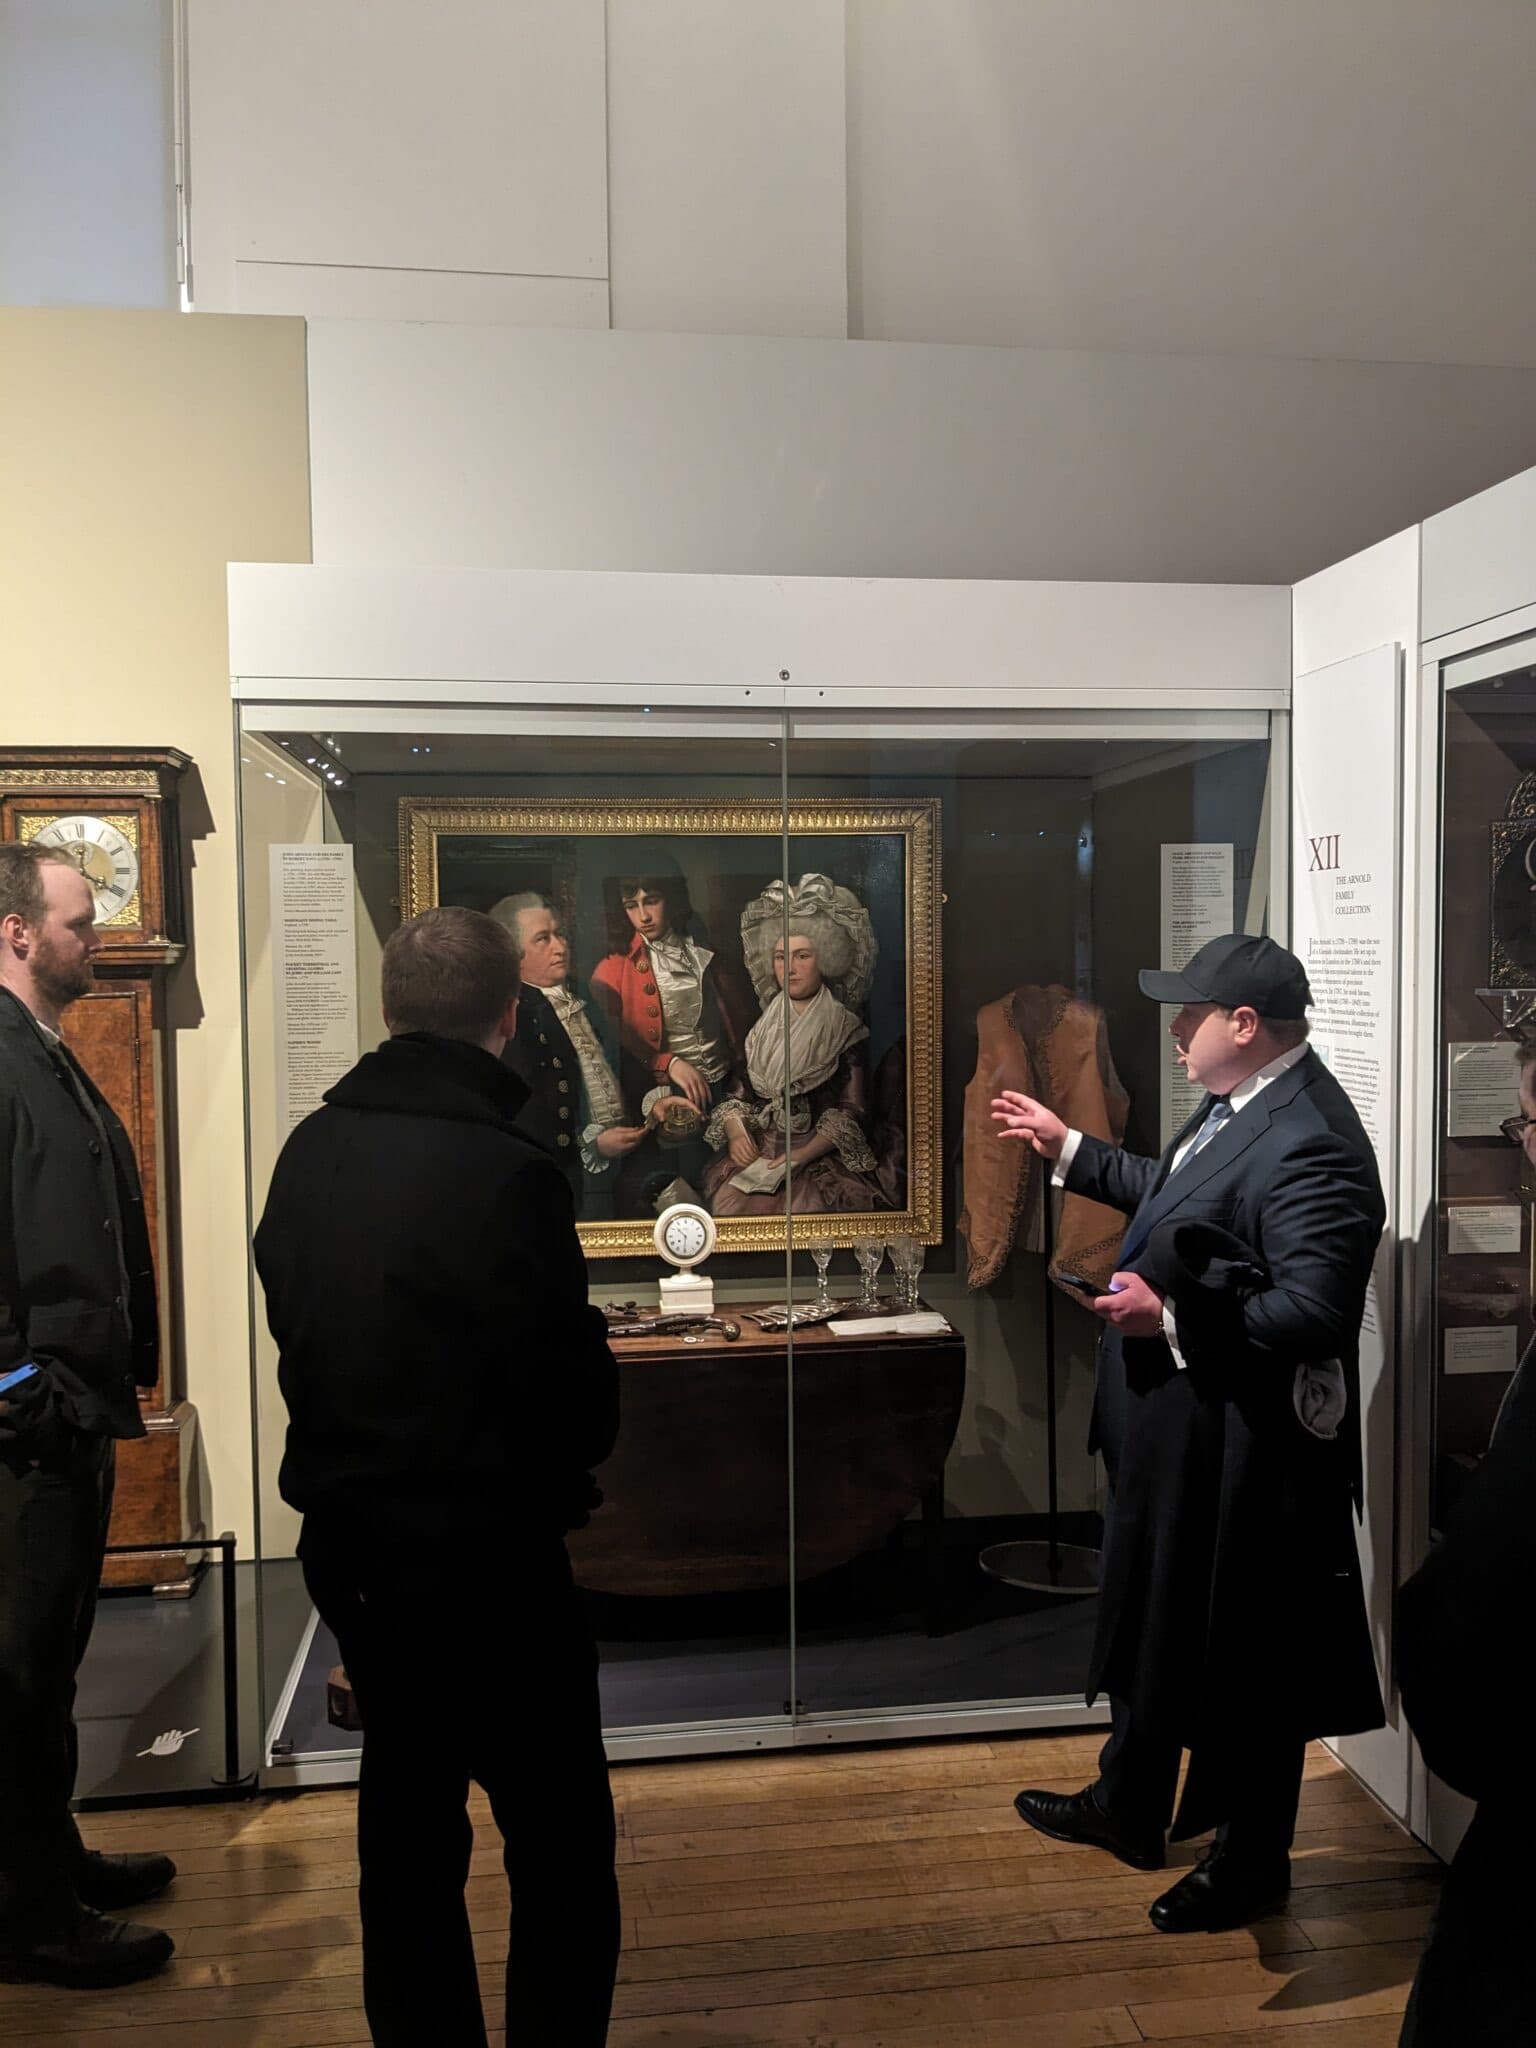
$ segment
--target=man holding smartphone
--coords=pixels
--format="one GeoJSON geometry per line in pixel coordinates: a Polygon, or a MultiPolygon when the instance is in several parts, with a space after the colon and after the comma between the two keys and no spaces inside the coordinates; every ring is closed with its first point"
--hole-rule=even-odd
{"type": "Polygon", "coordinates": [[[75,1681],[90,1636],[113,1496],[115,1440],[144,1435],[136,1389],[155,1384],[159,1343],[154,1278],[138,1171],[124,1127],[62,1040],[62,1013],[92,987],[96,906],[90,886],[69,861],[28,844],[0,843],[0,1378],[11,1382],[0,1395],[0,1979],[45,1981],[79,1989],[125,1984],[159,1971],[174,1952],[166,1933],[105,1917],[102,1909],[132,1907],[170,1884],[176,1868],[165,1855],[107,1856],[85,1850],[69,1809],[76,1771],[75,1681]]]}
{"type": "Polygon", "coordinates": [[[1352,1519],[1362,1486],[1357,1344],[1384,1208],[1374,1154],[1352,1103],[1306,1042],[1310,989],[1300,960],[1268,938],[1237,934],[1210,941],[1180,973],[1142,972],[1142,994],[1178,1009],[1171,1026],[1180,1062],[1206,1095],[1158,1161],[1071,1131],[1038,1101],[1010,1091],[992,1105],[1001,1131],[1055,1162],[1054,1184],[1121,1210],[1131,1219],[1109,1289],[1089,1304],[1103,1321],[1091,1447],[1103,1449],[1111,1488],[1089,1698],[1109,1694],[1113,1724],[1096,1783],[1071,1797],[1026,1789],[1015,1802],[1022,1818],[1047,1835],[1101,1847],[1138,1869],[1161,1869],[1170,1821],[1177,1840],[1217,1828],[1206,1857],[1150,1907],[1154,1926],[1165,1933],[1228,1929],[1275,1910],[1284,1899],[1307,1739],[1381,1726],[1383,1714],[1366,1621],[1352,1519]],[[1174,1803],[1182,1750],[1191,1762],[1177,1818],[1174,1803]]]}

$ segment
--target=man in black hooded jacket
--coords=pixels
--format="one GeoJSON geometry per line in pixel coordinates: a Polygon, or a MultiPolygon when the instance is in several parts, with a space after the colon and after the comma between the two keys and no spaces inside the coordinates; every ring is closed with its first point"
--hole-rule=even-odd
{"type": "Polygon", "coordinates": [[[279,1488],[305,1519],[299,1549],[312,1598],[337,1638],[365,1726],[358,1822],[365,2007],[376,2044],[486,2041],[464,1891],[473,1834],[465,1803],[471,1778],[483,1785],[503,1836],[514,1905],[507,1973],[508,2038],[594,2048],[605,2039],[619,1942],[613,1815],[601,1735],[594,1648],[578,1607],[563,1536],[596,1502],[589,1472],[611,1452],[617,1429],[617,1380],[600,1313],[590,1306],[569,1188],[551,1157],[516,1125],[527,1091],[499,1058],[515,1024],[520,975],[515,939],[487,916],[442,907],[404,924],[384,948],[381,998],[391,1038],[361,1060],[287,1140],[255,1243],[290,1421],[279,1488]]]}

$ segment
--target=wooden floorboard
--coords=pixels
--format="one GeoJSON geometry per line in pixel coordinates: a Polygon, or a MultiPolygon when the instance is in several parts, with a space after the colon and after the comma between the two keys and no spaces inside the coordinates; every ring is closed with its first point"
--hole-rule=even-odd
{"type": "MultiPolygon", "coordinates": [[[[1018,1823],[1010,1799],[1023,1783],[1073,1790],[1091,1774],[1098,1736],[1062,1736],[633,1765],[614,1769],[625,1943],[610,2048],[1082,2048],[1153,2041],[1167,2048],[1391,2048],[1438,1884],[1438,1868],[1320,1748],[1309,1755],[1288,1906],[1282,1915],[1231,1934],[1167,1938],[1150,1929],[1145,1907],[1170,1880],[1037,1835],[1018,1823]]],[[[369,2039],[362,2009],[351,1793],[326,1792],[225,1806],[95,1816],[86,1832],[102,1848],[166,1847],[182,1872],[167,1899],[143,1914],[174,1932],[179,1956],[164,1977],[121,1992],[75,1995],[37,1987],[0,1987],[0,2043],[9,2048],[358,2048],[369,2039]]],[[[480,1795],[471,1802],[478,1834],[466,1899],[492,2015],[509,1907],[496,1836],[480,1795]]],[[[1170,1852],[1174,1874],[1199,1852],[1187,1846],[1170,1852]]]]}

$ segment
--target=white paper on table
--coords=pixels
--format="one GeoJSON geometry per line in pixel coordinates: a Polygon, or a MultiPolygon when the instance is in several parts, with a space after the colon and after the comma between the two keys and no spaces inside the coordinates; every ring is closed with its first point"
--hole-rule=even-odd
{"type": "Polygon", "coordinates": [[[1444,1331],[1444,1369],[1447,1374],[1471,1374],[1497,1372],[1513,1372],[1518,1362],[1517,1330],[1512,1324],[1450,1328],[1444,1331]]]}
{"type": "Polygon", "coordinates": [[[839,1336],[898,1335],[905,1336],[935,1336],[949,1333],[951,1326],[943,1316],[933,1312],[917,1312],[898,1316],[834,1320],[824,1326],[839,1336]]]}
{"type": "Polygon", "coordinates": [[[1456,1202],[1447,1208],[1447,1255],[1494,1255],[1519,1254],[1522,1242],[1522,1210],[1518,1204],[1456,1202]]]}
{"type": "Polygon", "coordinates": [[[759,1158],[731,1177],[730,1185],[746,1194],[771,1194],[777,1192],[785,1180],[788,1161],[782,1156],[776,1160],[759,1158]]]}

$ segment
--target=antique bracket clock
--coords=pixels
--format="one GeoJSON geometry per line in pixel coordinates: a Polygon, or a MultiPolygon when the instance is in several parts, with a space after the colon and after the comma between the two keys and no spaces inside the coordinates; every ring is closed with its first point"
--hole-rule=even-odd
{"type": "Polygon", "coordinates": [[[165,1012],[167,975],[185,951],[186,935],[177,799],[189,757],[173,749],[0,747],[0,838],[48,844],[77,866],[95,891],[102,946],[95,958],[96,987],[64,1012],[64,1036],[121,1119],[132,1141],[142,1181],[159,1291],[162,1342],[159,1382],[139,1392],[148,1436],[120,1444],[116,1498],[109,1542],[163,1546],[147,1557],[108,1558],[102,1583],[116,1587],[152,1586],[162,1594],[190,1592],[195,1568],[178,1544],[204,1532],[189,1525],[189,1486],[196,1415],[185,1399],[174,1321],[174,1100],[165,1012]]]}

